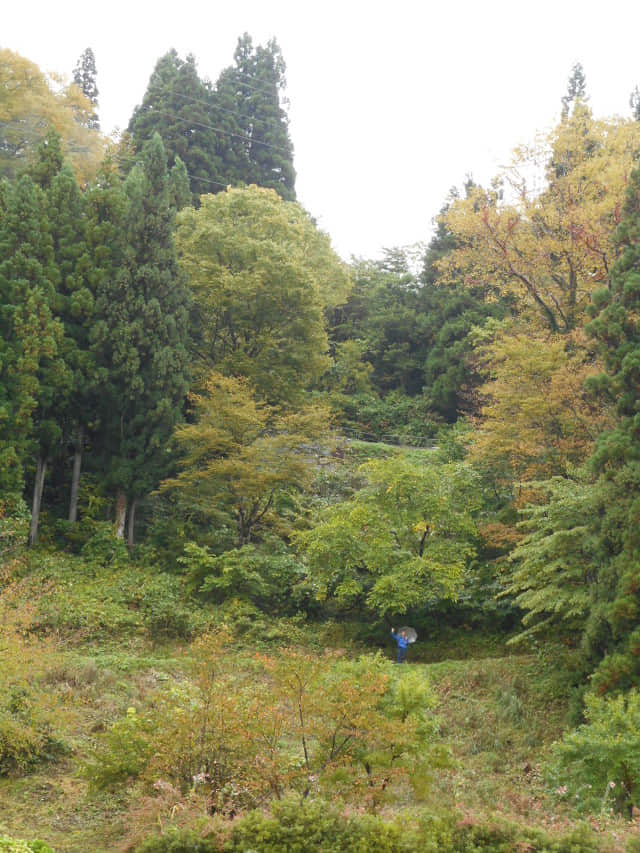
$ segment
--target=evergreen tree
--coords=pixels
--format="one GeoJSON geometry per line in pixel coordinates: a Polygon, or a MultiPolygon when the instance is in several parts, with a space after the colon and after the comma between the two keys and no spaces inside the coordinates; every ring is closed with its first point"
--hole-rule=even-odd
{"type": "Polygon", "coordinates": [[[33,544],[37,540],[39,515],[46,472],[51,463],[66,458],[65,446],[72,441],[74,445],[74,461],[69,518],[75,520],[82,446],[87,422],[92,417],[86,401],[95,368],[89,344],[90,327],[93,317],[94,299],[89,287],[91,264],[86,238],[86,219],[84,199],[70,164],[62,162],[61,141],[57,133],[50,131],[40,147],[38,159],[31,167],[30,174],[40,184],[43,209],[51,242],[51,260],[50,273],[52,288],[51,313],[60,326],[60,340],[54,357],[42,359],[39,371],[39,391],[37,405],[33,415],[35,439],[38,445],[30,539],[33,544]]]}
{"type": "Polygon", "coordinates": [[[636,121],[640,121],[640,90],[638,86],[636,86],[630,96],[630,100],[629,102],[632,109],[633,117],[636,121]]]}
{"type": "Polygon", "coordinates": [[[287,116],[281,104],[281,96],[286,86],[286,66],[280,49],[274,38],[265,47],[259,46],[254,49],[251,37],[246,33],[239,39],[234,56],[234,66],[225,70],[220,76],[216,90],[220,99],[235,100],[235,110],[244,158],[235,164],[238,171],[234,176],[235,180],[275,189],[286,200],[295,200],[295,172],[293,164],[293,148],[289,134],[287,116]]]}
{"type": "MultiPolygon", "coordinates": [[[[73,77],[73,82],[80,88],[84,95],[93,106],[97,108],[99,91],[96,84],[97,72],[94,53],[89,46],[82,54],[79,59],[74,70],[73,77]]],[[[96,130],[100,129],[97,110],[88,119],[87,126],[96,130]]]]}
{"type": "Polygon", "coordinates": [[[181,414],[188,385],[187,352],[187,292],[178,269],[173,241],[173,211],[165,152],[159,135],[155,134],[144,147],[141,161],[129,174],[124,185],[125,201],[123,239],[118,250],[121,259],[112,252],[104,260],[106,270],[112,267],[111,273],[101,276],[97,308],[100,318],[93,331],[104,379],[101,413],[103,462],[108,484],[117,491],[117,534],[123,537],[127,501],[132,501],[129,517],[129,540],[133,533],[135,501],[155,486],[166,470],[165,444],[181,414]]]}
{"type": "Polygon", "coordinates": [[[561,99],[562,104],[561,117],[564,122],[569,116],[571,105],[577,106],[579,104],[586,104],[588,97],[586,93],[586,78],[581,63],[576,63],[572,68],[568,83],[567,92],[561,99]]]}
{"type": "Polygon", "coordinates": [[[0,489],[4,494],[20,492],[23,486],[24,468],[33,439],[33,418],[40,392],[41,369],[46,358],[53,359],[57,354],[61,328],[52,317],[51,306],[53,299],[52,247],[41,192],[28,175],[24,175],[12,186],[5,186],[5,207],[0,226],[0,489]]]}
{"type": "Polygon", "coordinates": [[[189,176],[193,201],[196,205],[200,195],[223,188],[226,184],[213,184],[215,176],[222,171],[220,159],[220,141],[213,127],[215,123],[212,108],[213,97],[211,87],[199,78],[194,57],[190,55],[183,61],[174,49],[159,59],[149,81],[142,103],[134,111],[128,127],[136,150],[141,151],[145,143],[157,132],[162,139],[170,165],[181,159],[189,176]]]}

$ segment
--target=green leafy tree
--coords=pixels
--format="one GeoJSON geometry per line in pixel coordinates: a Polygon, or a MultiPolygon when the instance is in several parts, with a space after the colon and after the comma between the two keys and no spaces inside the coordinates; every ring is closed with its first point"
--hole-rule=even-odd
{"type": "Polygon", "coordinates": [[[589,616],[594,606],[598,581],[606,554],[593,520],[602,510],[602,497],[594,487],[593,478],[582,472],[570,477],[557,477],[544,483],[532,485],[538,490],[538,502],[522,510],[524,518],[520,526],[525,536],[511,554],[511,571],[504,593],[514,597],[515,602],[524,612],[523,623],[525,630],[519,635],[518,640],[534,635],[563,637],[572,644],[578,643],[584,634],[589,616]]]}
{"type": "Polygon", "coordinates": [[[377,613],[405,614],[410,608],[423,607],[444,599],[455,598],[462,586],[469,563],[475,552],[476,529],[474,518],[480,499],[475,476],[471,468],[463,463],[443,461],[436,451],[428,454],[403,454],[368,463],[361,468],[367,484],[351,498],[328,508],[312,530],[300,534],[298,538],[321,598],[334,600],[342,609],[365,605],[377,613]]]}
{"type": "Polygon", "coordinates": [[[319,380],[327,365],[328,345],[324,322],[324,309],[345,297],[350,285],[346,268],[331,248],[328,237],[317,229],[310,218],[296,203],[285,202],[273,191],[254,186],[203,197],[200,209],[186,209],[179,215],[177,239],[181,264],[188,277],[193,294],[195,314],[195,355],[203,376],[212,368],[229,375],[247,377],[262,397],[272,403],[300,401],[306,390],[319,380]]]}

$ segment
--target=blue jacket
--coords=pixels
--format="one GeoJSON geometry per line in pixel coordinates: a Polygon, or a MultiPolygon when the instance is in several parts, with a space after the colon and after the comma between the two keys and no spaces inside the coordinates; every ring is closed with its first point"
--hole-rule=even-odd
{"type": "Polygon", "coordinates": [[[408,646],[408,642],[407,638],[401,635],[397,635],[392,632],[392,637],[397,643],[399,648],[406,649],[408,646]]]}

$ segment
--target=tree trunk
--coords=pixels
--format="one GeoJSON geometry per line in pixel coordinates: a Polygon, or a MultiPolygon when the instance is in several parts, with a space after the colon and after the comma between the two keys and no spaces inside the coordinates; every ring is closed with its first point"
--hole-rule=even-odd
{"type": "Polygon", "coordinates": [[[83,426],[80,426],[75,445],[74,456],[69,513],[68,519],[70,523],[75,523],[77,519],[77,515],[81,466],[84,431],[83,426]]]}
{"type": "Polygon", "coordinates": [[[132,500],[129,512],[128,525],[128,533],[127,540],[129,548],[132,548],[134,544],[134,529],[135,521],[136,499],[132,500]]]}
{"type": "Polygon", "coordinates": [[[116,538],[124,540],[124,535],[127,505],[127,497],[123,491],[118,491],[116,499],[116,538]]]}
{"type": "Polygon", "coordinates": [[[28,543],[32,546],[37,543],[38,533],[39,518],[44,484],[46,473],[47,461],[38,456],[33,496],[32,511],[32,516],[28,543]]]}

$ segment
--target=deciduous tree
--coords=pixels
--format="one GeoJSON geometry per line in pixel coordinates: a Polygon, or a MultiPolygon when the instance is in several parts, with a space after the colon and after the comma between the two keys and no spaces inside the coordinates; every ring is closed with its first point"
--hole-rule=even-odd
{"type": "Polygon", "coordinates": [[[187,209],[179,215],[177,241],[182,267],[187,274],[193,294],[196,319],[196,358],[204,375],[212,368],[230,375],[247,377],[261,396],[272,403],[299,401],[306,390],[319,379],[327,365],[328,346],[323,310],[345,298],[349,287],[348,271],[332,249],[327,235],[317,229],[308,215],[295,203],[283,201],[276,192],[254,186],[203,197],[199,210],[187,209]]]}

